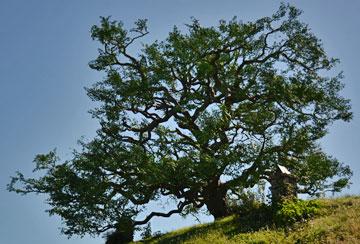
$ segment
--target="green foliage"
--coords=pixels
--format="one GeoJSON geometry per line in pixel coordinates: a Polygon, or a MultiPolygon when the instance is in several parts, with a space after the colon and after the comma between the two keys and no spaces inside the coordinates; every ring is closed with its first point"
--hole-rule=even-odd
{"type": "Polygon", "coordinates": [[[331,157],[320,151],[314,151],[314,152],[306,156],[302,164],[294,164],[295,170],[294,171],[297,177],[298,182],[301,187],[299,190],[300,193],[307,193],[313,195],[318,195],[326,190],[334,192],[338,192],[345,187],[349,185],[349,180],[352,172],[348,166],[341,163],[337,160],[331,157]],[[335,174],[338,178],[330,183],[328,180],[329,177],[335,176],[335,174]]]}
{"type": "Polygon", "coordinates": [[[320,213],[320,208],[321,206],[318,200],[305,201],[298,199],[300,200],[290,201],[286,201],[281,204],[277,210],[276,208],[275,217],[275,222],[278,224],[285,226],[289,226],[297,222],[302,221],[308,220],[310,218],[315,216],[320,213]]]}
{"type": "Polygon", "coordinates": [[[299,178],[300,191],[313,195],[326,190],[337,191],[349,185],[351,173],[349,167],[326,155],[318,145],[318,140],[324,136],[332,123],[339,120],[347,121],[351,120],[350,102],[339,94],[343,86],[341,74],[332,76],[333,70],[338,60],[327,55],[320,41],[300,19],[301,11],[290,5],[282,4],[273,15],[250,22],[239,21],[235,18],[229,21],[221,20],[217,26],[203,26],[194,18],[182,33],[176,26],[163,41],[157,41],[136,46],[139,40],[149,34],[146,20],[136,21],[134,27],[127,30],[122,23],[102,17],[99,24],[91,27],[91,37],[101,45],[98,57],[89,63],[90,68],[106,73],[104,78],[87,89],[87,94],[99,106],[90,113],[100,122],[96,137],[88,142],[80,142],[81,149],[76,151],[68,161],[61,161],[54,152],[36,156],[34,169],[39,172],[31,179],[18,172],[8,186],[9,190],[24,194],[31,193],[45,193],[50,206],[49,213],[59,215],[64,223],[63,232],[68,235],[97,235],[110,230],[132,232],[136,226],[146,224],[154,217],[168,217],[174,214],[191,214],[205,205],[216,219],[228,214],[225,197],[231,190],[251,188],[264,179],[268,179],[278,163],[285,166],[299,178]],[[148,211],[149,203],[165,197],[175,202],[176,207],[168,212],[148,211]]]}
{"type": "Polygon", "coordinates": [[[261,181],[256,187],[256,189],[239,189],[228,194],[227,199],[228,204],[231,213],[243,216],[247,216],[252,214],[252,213],[261,215],[266,212],[271,213],[266,201],[265,190],[265,182],[261,181]]]}

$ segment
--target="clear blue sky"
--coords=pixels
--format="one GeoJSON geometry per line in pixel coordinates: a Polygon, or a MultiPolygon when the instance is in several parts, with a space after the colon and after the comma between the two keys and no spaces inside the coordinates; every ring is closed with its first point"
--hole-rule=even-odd
{"type": "MultiPolygon", "coordinates": [[[[19,170],[29,175],[33,167],[32,160],[35,154],[47,152],[56,147],[61,156],[67,157],[76,145],[76,141],[82,136],[89,138],[93,137],[98,124],[86,112],[93,106],[82,88],[100,79],[102,75],[88,69],[87,63],[96,57],[98,44],[92,41],[89,34],[90,27],[99,22],[99,16],[111,16],[115,19],[122,20],[127,27],[138,18],[148,18],[152,39],[163,39],[173,25],[182,25],[189,22],[191,16],[198,18],[204,25],[214,25],[221,19],[230,19],[235,15],[244,20],[254,20],[260,17],[271,15],[278,7],[280,1],[198,0],[134,0],[130,1],[108,0],[47,1],[43,0],[9,0],[0,2],[0,154],[0,244],[34,243],[39,244],[87,244],[104,243],[102,238],[92,239],[88,237],[68,239],[59,233],[60,220],[56,217],[50,217],[44,212],[47,208],[44,196],[31,196],[23,197],[6,191],[6,185],[15,171],[19,170]]],[[[341,60],[339,69],[344,71],[346,86],[342,94],[352,100],[354,117],[351,123],[336,123],[331,127],[329,135],[321,142],[328,153],[349,164],[354,171],[353,186],[343,193],[360,194],[360,166],[358,162],[360,147],[360,85],[359,81],[360,73],[360,31],[360,1],[322,1],[305,0],[291,2],[304,11],[301,19],[309,24],[315,34],[323,40],[326,51],[341,60]]],[[[167,219],[154,219],[153,230],[168,230],[195,223],[193,219],[183,220],[177,216],[167,219]]]]}

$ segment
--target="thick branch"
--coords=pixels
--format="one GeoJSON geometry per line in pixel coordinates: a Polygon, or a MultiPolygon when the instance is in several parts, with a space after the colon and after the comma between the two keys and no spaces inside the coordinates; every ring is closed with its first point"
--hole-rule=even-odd
{"type": "Polygon", "coordinates": [[[184,201],[186,202],[180,202],[177,209],[172,210],[166,213],[157,212],[153,212],[148,215],[144,220],[138,221],[134,221],[134,226],[146,224],[148,222],[155,216],[162,217],[169,217],[173,214],[177,213],[181,213],[186,205],[188,205],[192,202],[184,201]]]}

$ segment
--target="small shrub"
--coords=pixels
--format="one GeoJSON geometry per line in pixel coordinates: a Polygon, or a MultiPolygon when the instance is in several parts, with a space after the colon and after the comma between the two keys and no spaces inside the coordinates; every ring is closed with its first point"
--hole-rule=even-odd
{"type": "Polygon", "coordinates": [[[286,200],[288,201],[283,202],[276,211],[275,214],[274,218],[276,223],[282,225],[291,225],[297,222],[305,221],[305,220],[310,218],[320,213],[320,207],[321,207],[318,201],[314,200],[308,201],[298,200],[292,201],[286,200]]]}
{"type": "Polygon", "coordinates": [[[152,237],[152,232],[150,223],[149,223],[143,228],[143,232],[141,234],[142,239],[146,239],[152,237]]]}
{"type": "Polygon", "coordinates": [[[153,233],[152,237],[154,238],[158,238],[162,236],[164,234],[160,231],[157,231],[153,233]]]}
{"type": "Polygon", "coordinates": [[[234,214],[241,215],[247,215],[255,211],[261,210],[266,206],[265,199],[266,198],[263,185],[259,184],[256,192],[250,189],[246,190],[242,189],[240,192],[236,192],[235,197],[236,198],[231,198],[229,195],[227,199],[227,203],[229,210],[229,212],[234,214]]]}

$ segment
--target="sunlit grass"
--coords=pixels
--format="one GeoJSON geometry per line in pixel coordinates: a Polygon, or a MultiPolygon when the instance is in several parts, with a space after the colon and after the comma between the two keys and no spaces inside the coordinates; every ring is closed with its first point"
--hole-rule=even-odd
{"type": "Polygon", "coordinates": [[[331,243],[360,243],[360,196],[350,196],[334,199],[320,199],[319,202],[321,204],[320,215],[315,218],[302,223],[298,223],[290,227],[278,227],[265,221],[262,226],[254,219],[235,216],[230,216],[209,224],[203,224],[181,229],[167,233],[161,236],[148,239],[140,242],[147,243],[192,243],[196,244],[209,243],[259,243],[331,243]]]}

